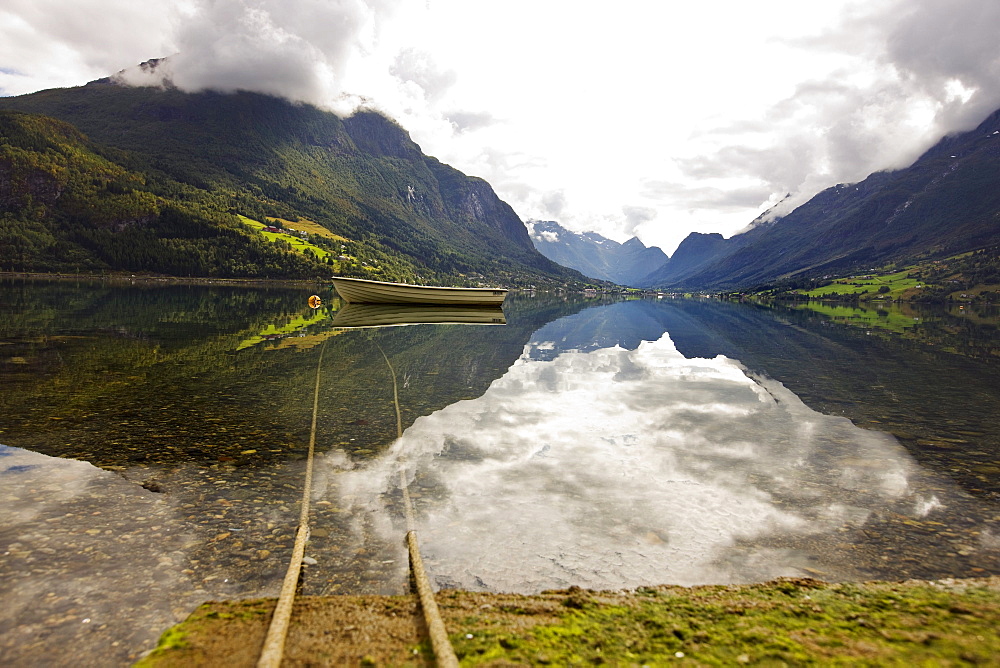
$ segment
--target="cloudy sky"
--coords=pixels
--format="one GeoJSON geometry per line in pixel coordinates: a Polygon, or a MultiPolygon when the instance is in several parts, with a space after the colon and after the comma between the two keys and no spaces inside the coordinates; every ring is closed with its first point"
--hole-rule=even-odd
{"type": "Polygon", "coordinates": [[[945,133],[973,127],[1000,105],[1000,4],[994,0],[830,0],[821,4],[789,0],[719,0],[710,3],[646,0],[609,4],[563,0],[167,0],[149,4],[122,0],[5,0],[0,10],[0,95],[16,95],[50,87],[79,85],[154,57],[169,56],[172,80],[184,89],[259,90],[347,112],[361,105],[377,108],[398,119],[427,153],[490,182],[523,218],[555,219],[573,230],[594,230],[621,241],[632,234],[669,252],[691,231],[734,233],[789,193],[782,206],[791,207],[834,183],[858,181],[874,170],[905,166],[945,133]]]}

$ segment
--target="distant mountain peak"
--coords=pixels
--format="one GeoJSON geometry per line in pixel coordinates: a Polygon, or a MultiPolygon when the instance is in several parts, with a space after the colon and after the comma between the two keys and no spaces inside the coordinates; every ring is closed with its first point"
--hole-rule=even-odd
{"type": "Polygon", "coordinates": [[[559,241],[559,233],[566,230],[556,223],[549,221],[540,221],[532,220],[525,223],[529,236],[533,242],[537,241],[554,243],[559,241]]]}
{"type": "Polygon", "coordinates": [[[90,82],[86,85],[149,86],[163,88],[176,88],[170,76],[170,57],[162,57],[149,59],[133,67],[123,69],[116,73],[90,82]]]}
{"type": "Polygon", "coordinates": [[[588,276],[625,285],[634,285],[636,281],[663,265],[668,257],[657,247],[648,248],[635,236],[622,244],[593,231],[579,233],[568,230],[555,221],[545,221],[531,220],[526,223],[530,237],[536,248],[545,256],[561,265],[575,269],[588,276]]]}

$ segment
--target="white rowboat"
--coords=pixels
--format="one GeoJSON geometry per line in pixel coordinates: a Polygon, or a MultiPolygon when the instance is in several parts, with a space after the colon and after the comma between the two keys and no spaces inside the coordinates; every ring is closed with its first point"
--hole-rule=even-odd
{"type": "Polygon", "coordinates": [[[498,306],[503,303],[508,290],[500,288],[475,288],[422,286],[352,278],[334,277],[332,280],[337,293],[347,301],[353,303],[392,303],[456,305],[485,305],[498,306]]]}

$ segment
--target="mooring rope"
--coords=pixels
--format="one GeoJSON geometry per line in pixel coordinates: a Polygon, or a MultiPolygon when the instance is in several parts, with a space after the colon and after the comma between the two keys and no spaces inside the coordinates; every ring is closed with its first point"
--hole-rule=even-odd
{"type": "MultiPolygon", "coordinates": [[[[324,341],[317,363],[311,424],[304,487],[297,533],[291,561],[287,570],[257,666],[259,668],[278,668],[281,664],[306,545],[310,533],[308,520],[312,483],[322,359],[326,345],[324,341]]],[[[435,600],[432,587],[423,565],[415,529],[415,521],[405,472],[400,470],[400,485],[404,500],[407,529],[406,538],[411,568],[424,618],[429,632],[433,651],[439,666],[453,668],[459,665],[435,600]]],[[[402,422],[396,374],[388,358],[380,346],[376,344],[390,371],[393,387],[393,401],[396,414],[397,438],[402,437],[402,422]]]]}
{"type": "Polygon", "coordinates": [[[260,657],[257,664],[258,668],[277,668],[281,662],[290,621],[295,594],[298,585],[305,548],[310,533],[308,519],[312,484],[320,383],[320,372],[326,345],[324,340],[317,363],[311,424],[304,486],[297,532],[291,560],[285,576],[260,657]]]}
{"type": "MultiPolygon", "coordinates": [[[[430,637],[433,652],[440,667],[454,668],[459,665],[456,654],[450,642],[434,596],[433,589],[425,570],[419,549],[412,504],[408,489],[408,484],[405,471],[401,468],[399,472],[399,482],[403,497],[407,528],[406,539],[411,569],[416,587],[418,596],[430,637]]],[[[402,438],[402,423],[396,374],[382,347],[376,344],[390,371],[393,388],[393,400],[396,416],[397,438],[402,438]]]]}

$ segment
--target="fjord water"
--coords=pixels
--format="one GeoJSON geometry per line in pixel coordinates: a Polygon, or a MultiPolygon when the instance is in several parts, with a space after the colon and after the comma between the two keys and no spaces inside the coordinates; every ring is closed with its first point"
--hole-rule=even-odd
{"type": "Polygon", "coordinates": [[[317,362],[322,349],[311,538],[303,594],[403,593],[408,589],[400,470],[406,478],[426,563],[437,586],[520,593],[573,585],[610,590],[656,584],[748,582],[789,575],[841,580],[961,577],[1000,573],[1000,342],[995,315],[970,309],[837,311],[692,300],[601,301],[572,295],[508,297],[505,326],[449,325],[345,329],[331,323],[340,302],[329,292],[321,309],[307,308],[308,290],[292,288],[6,281],[0,289],[0,663],[17,665],[129,663],[202,600],[276,595],[291,552],[304,473],[317,362]],[[395,378],[403,435],[397,439],[395,378]]]}

